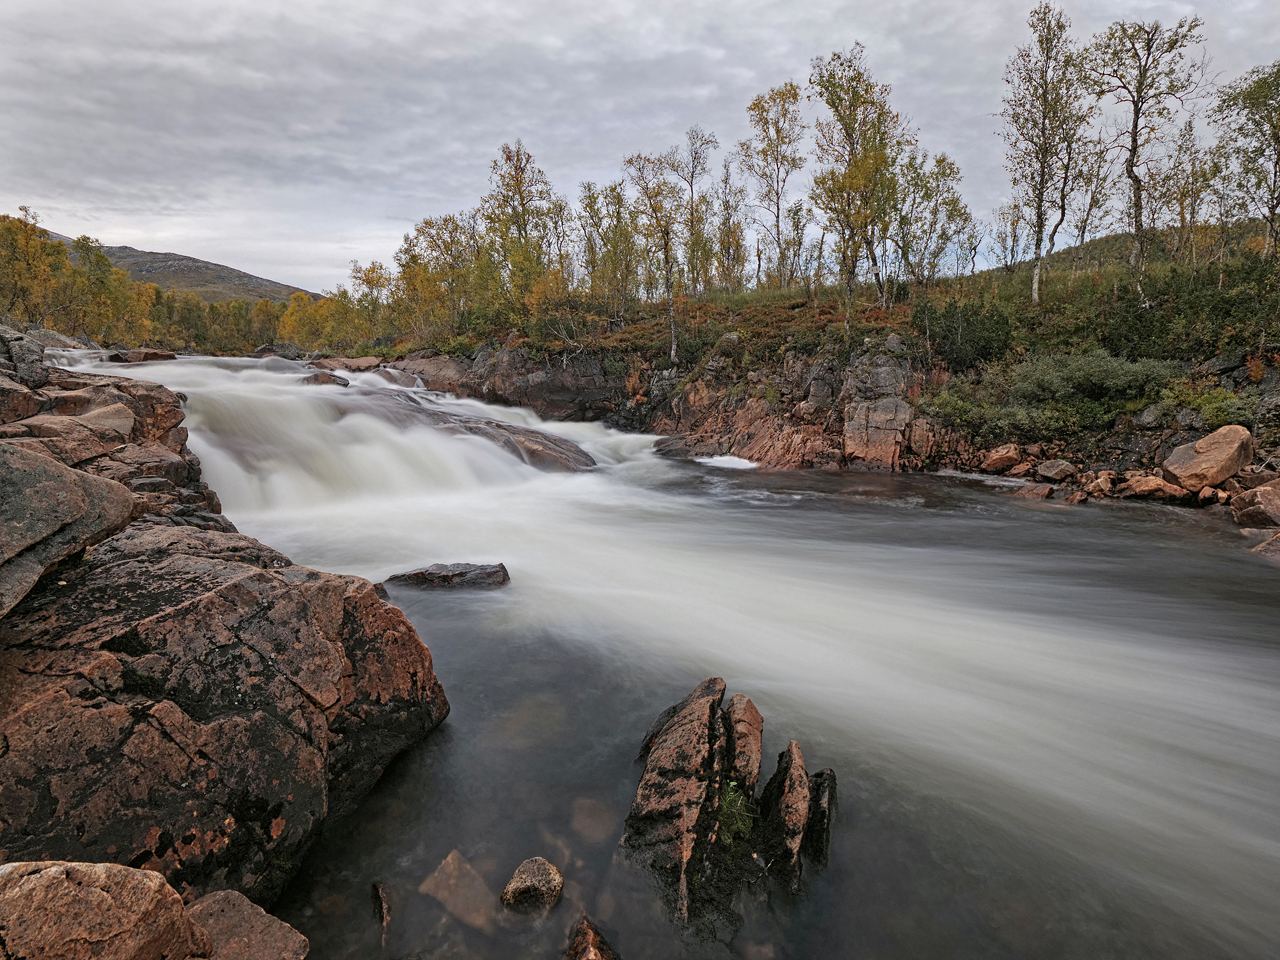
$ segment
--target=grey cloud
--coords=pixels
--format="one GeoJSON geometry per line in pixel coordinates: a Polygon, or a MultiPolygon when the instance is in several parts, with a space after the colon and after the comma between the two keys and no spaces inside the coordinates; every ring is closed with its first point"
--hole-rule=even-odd
{"type": "MultiPolygon", "coordinates": [[[[386,259],[414,219],[475,203],[499,143],[521,136],[564,193],[582,180],[614,177],[625,154],[669,146],[693,122],[716,131],[725,145],[746,134],[744,107],[751,96],[789,77],[804,80],[811,57],[860,40],[929,148],[948,151],[962,164],[969,201],[980,211],[997,203],[1005,191],[995,130],[1003,62],[1022,36],[1028,1],[862,3],[517,2],[501,3],[279,2],[161,3],[13,2],[0,10],[8,54],[0,64],[0,105],[6,130],[0,158],[0,210],[32,203],[59,232],[89,232],[106,241],[180,250],[316,289],[340,282],[350,259],[386,259]]],[[[1280,46],[1280,15],[1269,2],[1201,6],[1217,68],[1229,75],[1273,57],[1280,46]]],[[[1083,36],[1125,11],[1172,20],[1186,9],[1178,3],[1067,4],[1083,36]]]]}

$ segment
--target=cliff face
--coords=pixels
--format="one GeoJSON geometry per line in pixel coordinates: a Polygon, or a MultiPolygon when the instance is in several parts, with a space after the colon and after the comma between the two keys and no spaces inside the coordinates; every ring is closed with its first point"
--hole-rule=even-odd
{"type": "Polygon", "coordinates": [[[287,880],[327,816],[352,811],[394,757],[440,724],[450,710],[427,649],[405,617],[369,581],[302,568],[274,550],[235,532],[187,448],[180,397],[155,383],[72,373],[27,361],[27,342],[11,330],[0,368],[0,765],[0,863],[49,860],[111,862],[157,870],[190,902],[211,890],[233,889],[268,904],[287,880]]]}

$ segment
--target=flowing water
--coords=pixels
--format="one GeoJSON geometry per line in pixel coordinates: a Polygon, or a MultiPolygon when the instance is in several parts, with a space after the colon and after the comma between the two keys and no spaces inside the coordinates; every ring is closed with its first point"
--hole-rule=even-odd
{"type": "MultiPolygon", "coordinates": [[[[653,455],[652,439],[585,424],[544,424],[528,413],[391,386],[374,375],[354,375],[351,388],[299,385],[305,368],[283,361],[185,359],[127,369],[186,393],[191,446],[236,526],[307,565],[376,579],[435,562],[506,562],[513,583],[502,591],[468,594],[391,590],[430,647],[454,711],[443,727],[393,765],[361,811],[319,844],[277,910],[310,937],[315,959],[372,956],[557,957],[571,913],[585,906],[624,957],[1157,957],[1274,956],[1280,929],[1280,571],[1247,553],[1239,532],[1191,510],[1108,502],[1079,508],[1019,501],[979,478],[756,472],[740,462],[674,463],[653,455]],[[830,867],[806,870],[807,893],[792,900],[748,890],[739,904],[745,923],[710,942],[687,938],[619,880],[613,854],[638,773],[634,750],[653,715],[711,674],[753,697],[765,718],[766,770],[789,738],[800,742],[811,770],[830,765],[839,774],[840,800],[830,867]],[[541,924],[463,927],[416,886],[457,848],[497,892],[520,860],[539,854],[565,865],[566,900],[541,924]],[[599,461],[596,471],[540,473],[484,439],[391,425],[360,404],[391,391],[461,414],[506,420],[572,438],[599,461]],[[369,901],[372,882],[383,883],[393,907],[385,945],[369,901]]],[[[106,373],[121,368],[67,359],[106,373]]]]}

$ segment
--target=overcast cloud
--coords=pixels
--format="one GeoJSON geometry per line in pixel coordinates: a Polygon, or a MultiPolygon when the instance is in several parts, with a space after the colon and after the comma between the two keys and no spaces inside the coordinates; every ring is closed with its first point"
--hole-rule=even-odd
{"type": "MultiPolygon", "coordinates": [[[[0,213],[28,203],[58,232],[201,257],[316,290],[343,281],[350,260],[389,259],[405,230],[421,217],[472,206],[485,187],[489,162],[502,142],[522,138],[561,191],[573,195],[580,180],[615,178],[624,155],[674,145],[693,122],[715,132],[725,146],[745,135],[745,106],[752,96],[789,78],[805,80],[810,58],[861,41],[877,74],[893,85],[895,104],[914,119],[926,148],[949,152],[965,172],[964,194],[977,212],[987,213],[1006,193],[997,129],[1003,62],[1024,36],[1029,0],[882,0],[878,3],[661,0],[481,0],[410,3],[385,0],[183,0],[6,0],[0,7],[0,213]]],[[[1280,4],[1274,0],[1215,0],[1197,5],[1154,0],[1107,3],[1090,0],[1064,4],[1083,38],[1122,14],[1171,21],[1191,12],[1203,16],[1213,68],[1225,79],[1280,56],[1280,4]]]]}

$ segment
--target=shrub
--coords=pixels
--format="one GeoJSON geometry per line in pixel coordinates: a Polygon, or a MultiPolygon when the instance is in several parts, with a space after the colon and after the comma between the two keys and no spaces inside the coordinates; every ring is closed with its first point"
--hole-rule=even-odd
{"type": "Polygon", "coordinates": [[[931,354],[940,359],[953,371],[961,372],[1002,357],[1007,351],[1011,342],[1012,328],[1009,318],[999,307],[970,302],[961,304],[953,299],[940,309],[927,300],[920,301],[912,311],[911,327],[924,341],[931,354]]]}

